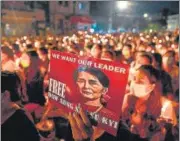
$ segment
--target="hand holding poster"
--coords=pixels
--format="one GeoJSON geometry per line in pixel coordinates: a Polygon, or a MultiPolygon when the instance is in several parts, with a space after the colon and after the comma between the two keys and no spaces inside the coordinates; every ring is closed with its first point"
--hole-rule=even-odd
{"type": "Polygon", "coordinates": [[[87,111],[93,119],[97,122],[97,126],[101,127],[111,134],[116,135],[119,121],[121,108],[127,82],[129,67],[125,65],[113,62],[109,62],[101,60],[90,58],[84,58],[80,57],[70,54],[63,53],[56,51],[52,51],[50,64],[49,85],[49,90],[48,95],[50,99],[54,104],[58,105],[59,108],[67,110],[67,114],[70,111],[74,111],[78,112],[80,107],[87,111]]]}

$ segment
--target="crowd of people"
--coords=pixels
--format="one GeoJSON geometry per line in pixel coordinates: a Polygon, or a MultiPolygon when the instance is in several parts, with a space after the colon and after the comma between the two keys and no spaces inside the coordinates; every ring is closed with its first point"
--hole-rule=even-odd
{"type": "Polygon", "coordinates": [[[10,38],[3,37],[1,43],[1,79],[2,83],[1,88],[2,117],[1,124],[3,141],[37,141],[41,140],[46,141],[68,141],[75,140],[80,141],[84,140],[109,141],[179,141],[179,129],[178,125],[179,119],[179,35],[179,29],[172,32],[168,31],[141,33],[132,33],[102,34],[93,34],[86,31],[80,31],[68,36],[58,36],[48,35],[44,37],[37,36],[9,37],[10,38]],[[56,107],[49,102],[48,95],[48,82],[49,65],[51,54],[51,50],[56,50],[81,56],[93,57],[93,58],[126,64],[130,66],[128,81],[122,107],[118,107],[122,113],[120,120],[118,132],[116,138],[101,129],[92,125],[85,111],[81,109],[79,114],[66,114],[66,112],[56,107]]]}

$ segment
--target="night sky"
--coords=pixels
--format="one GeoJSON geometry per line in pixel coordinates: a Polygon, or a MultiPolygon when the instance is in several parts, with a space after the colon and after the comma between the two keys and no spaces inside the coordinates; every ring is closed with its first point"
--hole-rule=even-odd
{"type": "MultiPolygon", "coordinates": [[[[126,11],[119,11],[117,7],[115,5],[113,9],[114,10],[116,10],[118,12],[127,12],[132,14],[133,15],[144,15],[142,14],[147,13],[151,15],[155,15],[159,14],[162,10],[164,8],[168,8],[171,14],[178,14],[179,12],[179,1],[128,1],[132,4],[131,5],[126,11]]],[[[94,1],[92,2],[91,3],[91,11],[92,15],[107,16],[108,12],[110,8],[110,1],[102,1],[96,2],[98,1],[94,1]],[[95,5],[97,6],[94,6],[95,5]]]]}
{"type": "Polygon", "coordinates": [[[153,14],[159,13],[163,8],[169,8],[171,12],[178,13],[179,13],[179,2],[177,1],[148,1],[144,2],[134,2],[134,6],[132,7],[136,8],[136,12],[141,13],[141,14],[145,12],[153,14]]]}

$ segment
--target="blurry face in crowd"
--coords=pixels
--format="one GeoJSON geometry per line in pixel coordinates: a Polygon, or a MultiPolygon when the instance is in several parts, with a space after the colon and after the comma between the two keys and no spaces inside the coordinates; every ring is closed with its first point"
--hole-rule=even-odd
{"type": "MultiPolygon", "coordinates": [[[[151,92],[154,90],[155,84],[151,83],[150,79],[149,78],[146,73],[143,72],[138,70],[136,73],[135,77],[134,75],[134,80],[132,82],[130,87],[131,91],[135,97],[136,96],[138,98],[140,98],[146,100],[149,98],[151,92]]],[[[154,79],[153,77],[152,79],[154,79]]]]}
{"type": "Polygon", "coordinates": [[[153,50],[151,46],[148,46],[146,49],[147,52],[151,52],[153,50]]]}
{"type": "Polygon", "coordinates": [[[129,47],[125,46],[122,50],[122,52],[123,56],[127,59],[131,57],[131,49],[130,51],[129,47]]]}
{"type": "Polygon", "coordinates": [[[96,45],[94,45],[91,50],[91,56],[93,56],[95,58],[99,58],[101,52],[100,48],[96,45]]]}
{"type": "Polygon", "coordinates": [[[101,53],[101,60],[112,61],[113,61],[113,56],[108,52],[105,51],[101,53]]]}
{"type": "Polygon", "coordinates": [[[1,53],[1,61],[3,62],[8,60],[8,55],[2,52],[1,53]]]}
{"type": "Polygon", "coordinates": [[[142,65],[151,65],[148,58],[140,56],[138,60],[138,63],[142,65]]]}
{"type": "Polygon", "coordinates": [[[100,82],[97,77],[87,72],[79,72],[77,80],[77,82],[76,82],[78,86],[80,93],[83,99],[90,101],[93,100],[100,99],[103,93],[104,95],[107,90],[107,88],[104,88],[102,84],[100,82]]]}
{"type": "Polygon", "coordinates": [[[167,56],[163,56],[162,62],[163,64],[164,69],[165,67],[169,67],[173,65],[174,63],[174,58],[172,57],[167,56]]]}
{"type": "Polygon", "coordinates": [[[142,56],[138,56],[136,60],[136,65],[135,67],[137,70],[140,66],[145,65],[151,65],[148,58],[142,56]]]}

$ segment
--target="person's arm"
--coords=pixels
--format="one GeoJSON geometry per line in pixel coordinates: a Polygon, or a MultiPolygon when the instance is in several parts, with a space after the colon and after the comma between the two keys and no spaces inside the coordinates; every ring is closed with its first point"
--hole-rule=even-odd
{"type": "Polygon", "coordinates": [[[162,140],[167,139],[165,140],[169,140],[170,137],[173,140],[171,141],[175,140],[172,138],[176,137],[176,133],[174,132],[173,134],[173,131],[176,131],[177,121],[176,115],[171,101],[165,98],[163,98],[162,101],[162,106],[160,118],[157,119],[159,120],[157,120],[160,126],[161,130],[159,133],[155,134],[152,138],[154,138],[155,136],[155,138],[159,136],[161,139],[162,140]]]}
{"type": "Polygon", "coordinates": [[[122,107],[121,111],[122,109],[122,115],[121,116],[123,120],[125,120],[130,117],[129,116],[127,109],[129,105],[129,97],[132,95],[129,93],[127,94],[125,94],[123,101],[122,107]]]}

